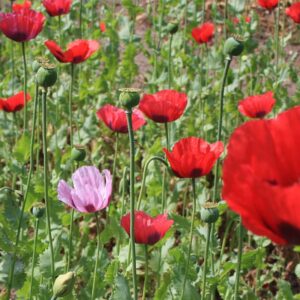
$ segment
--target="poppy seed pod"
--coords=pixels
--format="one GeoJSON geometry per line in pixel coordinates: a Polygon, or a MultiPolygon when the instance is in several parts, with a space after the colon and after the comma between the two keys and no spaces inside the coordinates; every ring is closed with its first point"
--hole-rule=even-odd
{"type": "Polygon", "coordinates": [[[41,202],[36,202],[38,203],[33,204],[30,210],[31,214],[37,218],[39,218],[43,217],[45,210],[45,204],[41,202]]]}
{"type": "Polygon", "coordinates": [[[72,148],[71,153],[71,158],[74,162],[75,161],[79,162],[84,161],[84,160],[86,156],[86,152],[84,148],[80,146],[76,146],[72,148]]]}
{"type": "Polygon", "coordinates": [[[219,216],[219,212],[217,206],[217,204],[210,202],[206,202],[201,208],[201,209],[200,213],[202,221],[206,223],[215,223],[217,220],[219,216]]]}
{"type": "Polygon", "coordinates": [[[119,96],[119,100],[122,106],[128,110],[130,110],[139,104],[140,98],[141,89],[131,88],[121,88],[123,89],[119,89],[120,94],[119,96]]]}
{"type": "Polygon", "coordinates": [[[171,34],[171,35],[175,34],[178,30],[179,26],[177,22],[170,22],[167,26],[167,32],[171,34]]]}
{"type": "Polygon", "coordinates": [[[243,38],[237,35],[233,35],[235,36],[230,37],[225,41],[224,48],[224,53],[225,55],[234,56],[238,56],[243,52],[244,46],[243,41],[244,43],[243,38]]]}
{"type": "Polygon", "coordinates": [[[37,72],[42,65],[48,63],[50,63],[49,59],[45,57],[38,57],[33,61],[32,66],[33,72],[37,73],[37,72]]]}
{"type": "Polygon", "coordinates": [[[56,297],[62,297],[66,296],[71,293],[72,290],[75,282],[75,273],[73,272],[69,272],[58,276],[55,281],[53,287],[53,296],[56,297]]]}
{"type": "Polygon", "coordinates": [[[53,86],[57,80],[57,72],[54,64],[44,63],[42,63],[36,74],[36,79],[38,84],[43,87],[46,88],[53,86]]]}

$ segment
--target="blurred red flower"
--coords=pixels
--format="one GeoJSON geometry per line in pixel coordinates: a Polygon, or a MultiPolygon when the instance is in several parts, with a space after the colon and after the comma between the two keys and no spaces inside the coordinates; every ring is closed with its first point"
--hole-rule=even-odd
{"type": "MultiPolygon", "coordinates": [[[[240,23],[240,19],[238,17],[234,17],[232,21],[233,21],[234,24],[239,24],[240,23]]],[[[246,16],[245,15],[244,20],[246,23],[250,23],[251,21],[251,17],[250,16],[246,16]]]]}
{"type": "MultiPolygon", "coordinates": [[[[100,120],[104,122],[105,125],[113,131],[115,132],[124,133],[128,133],[128,130],[126,114],[125,110],[122,109],[109,104],[106,104],[96,112],[97,116],[100,120]]],[[[134,109],[132,114],[133,130],[135,131],[146,124],[146,121],[143,114],[140,110],[136,109],[134,109]]]]}
{"type": "Polygon", "coordinates": [[[262,94],[248,97],[243,100],[239,101],[238,108],[241,114],[250,118],[262,118],[271,111],[276,101],[273,97],[273,92],[269,92],[262,94]]]}
{"type": "Polygon", "coordinates": [[[62,49],[55,42],[51,40],[47,40],[45,43],[46,46],[50,51],[56,58],[57,60],[63,63],[70,63],[77,64],[83,62],[89,58],[94,52],[98,50],[100,46],[98,42],[94,40],[76,40],[68,44],[67,49],[66,51],[62,51],[62,49]]]}
{"type": "Polygon", "coordinates": [[[26,0],[21,4],[13,3],[12,8],[12,9],[14,12],[18,11],[22,9],[30,9],[32,4],[31,1],[26,0]]]}
{"type": "Polygon", "coordinates": [[[258,0],[258,4],[263,8],[270,10],[271,10],[277,7],[277,6],[279,2],[279,0],[258,0]]]}
{"type": "Polygon", "coordinates": [[[198,27],[193,28],[192,31],[192,35],[196,42],[200,44],[210,42],[214,36],[214,24],[210,22],[205,22],[207,23],[204,23],[198,27]]]}
{"type": "Polygon", "coordinates": [[[139,104],[139,109],[149,118],[155,122],[161,123],[165,123],[174,121],[181,117],[186,107],[187,103],[187,98],[186,94],[178,92],[174,90],[163,90],[153,94],[145,94],[141,100],[139,104]]]}
{"type": "Polygon", "coordinates": [[[280,114],[277,118],[269,120],[255,120],[247,122],[235,130],[230,139],[228,149],[228,154],[224,162],[223,171],[223,180],[224,184],[222,194],[223,198],[228,204],[230,208],[241,216],[243,224],[254,233],[261,236],[266,236],[276,243],[300,245],[300,220],[299,216],[300,210],[300,185],[299,181],[300,175],[300,158],[299,154],[300,144],[300,105],[280,114]]]}
{"type": "Polygon", "coordinates": [[[72,2],[72,0],[43,0],[43,2],[42,3],[45,8],[47,12],[51,17],[63,15],[69,13],[72,2]]]}
{"type": "MultiPolygon", "coordinates": [[[[167,214],[163,214],[156,216],[158,217],[153,218],[142,211],[135,211],[134,215],[135,217],[134,227],[135,231],[135,243],[149,245],[153,245],[163,238],[172,225],[174,221],[167,219],[167,214]]],[[[130,237],[130,213],[129,213],[122,217],[121,221],[121,225],[125,230],[130,237]]]]}
{"type": "MultiPolygon", "coordinates": [[[[22,91],[15,95],[5,99],[1,98],[0,99],[0,110],[4,110],[6,112],[16,112],[20,110],[24,107],[24,92],[22,91]]],[[[26,98],[27,103],[31,98],[29,94],[27,94],[26,97],[26,98]]]]}
{"type": "Polygon", "coordinates": [[[222,142],[218,142],[211,144],[200,138],[194,137],[189,137],[182,139],[176,143],[171,151],[169,151],[165,148],[163,149],[175,175],[181,178],[195,178],[207,175],[211,170],[219,157],[222,153],[224,148],[222,142]]]}
{"type": "Polygon", "coordinates": [[[41,31],[43,27],[45,19],[43,14],[30,9],[31,3],[25,1],[24,4],[19,4],[14,6],[12,13],[0,13],[0,30],[9,38],[17,42],[23,42],[28,41],[35,38],[41,31]]]}
{"type": "Polygon", "coordinates": [[[300,24],[300,2],[295,2],[297,3],[292,4],[290,7],[286,8],[286,15],[287,15],[295,21],[293,22],[300,24]]]}
{"type": "Polygon", "coordinates": [[[104,22],[100,22],[99,25],[99,29],[100,27],[101,32],[105,32],[106,30],[106,24],[104,22]]]}

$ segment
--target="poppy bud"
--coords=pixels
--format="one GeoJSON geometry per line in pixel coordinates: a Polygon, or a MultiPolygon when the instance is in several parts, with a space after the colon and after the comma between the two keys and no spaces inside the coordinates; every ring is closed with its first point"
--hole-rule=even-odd
{"type": "Polygon", "coordinates": [[[201,216],[202,221],[203,221],[206,223],[215,223],[217,220],[219,216],[219,212],[217,206],[217,204],[210,202],[206,202],[201,208],[200,214],[201,216]]]}
{"type": "Polygon", "coordinates": [[[119,89],[120,94],[119,96],[119,100],[122,105],[123,106],[128,110],[130,110],[139,104],[140,98],[141,89],[131,88],[121,88],[123,89],[119,89]]]}
{"type": "Polygon", "coordinates": [[[42,63],[36,74],[36,79],[38,84],[43,87],[46,88],[50,87],[54,85],[57,79],[57,72],[55,66],[55,65],[48,63],[42,63]]]}
{"type": "Polygon", "coordinates": [[[86,156],[86,152],[84,148],[80,146],[76,146],[72,148],[71,153],[71,159],[78,162],[84,161],[84,160],[86,156]]]}
{"type": "Polygon", "coordinates": [[[242,37],[238,35],[233,35],[233,36],[228,38],[225,42],[224,47],[224,53],[225,55],[234,56],[239,56],[242,52],[244,48],[244,44],[243,43],[244,41],[242,37]]]}
{"type": "Polygon", "coordinates": [[[49,63],[49,59],[45,57],[38,57],[33,61],[32,66],[32,68],[35,73],[36,73],[43,64],[48,63],[49,63]]]}
{"type": "Polygon", "coordinates": [[[167,29],[168,33],[172,34],[171,35],[175,34],[178,30],[179,27],[177,22],[171,22],[167,25],[167,29]]]}
{"type": "Polygon", "coordinates": [[[69,272],[65,274],[63,274],[58,276],[55,281],[53,287],[53,296],[56,297],[63,297],[68,295],[72,291],[75,281],[75,273],[73,272],[69,272]]]}
{"type": "Polygon", "coordinates": [[[38,203],[33,204],[30,210],[31,214],[37,218],[39,218],[43,217],[45,210],[45,204],[41,202],[36,202],[38,203]]]}

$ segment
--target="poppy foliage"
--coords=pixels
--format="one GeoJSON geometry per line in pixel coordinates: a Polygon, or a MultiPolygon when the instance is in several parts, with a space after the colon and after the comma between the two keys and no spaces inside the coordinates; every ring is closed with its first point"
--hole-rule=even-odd
{"type": "Polygon", "coordinates": [[[300,158],[299,154],[300,140],[300,105],[281,113],[276,119],[266,120],[255,120],[247,122],[234,131],[229,141],[228,154],[224,162],[223,171],[223,187],[222,196],[232,210],[239,214],[245,227],[257,235],[264,236],[279,244],[300,244],[300,221],[299,217],[300,209],[300,186],[299,182],[300,174],[300,158]]]}

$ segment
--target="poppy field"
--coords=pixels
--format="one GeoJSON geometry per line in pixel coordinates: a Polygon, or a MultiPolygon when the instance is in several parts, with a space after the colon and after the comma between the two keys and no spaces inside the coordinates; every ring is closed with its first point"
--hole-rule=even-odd
{"type": "Polygon", "coordinates": [[[33,300],[65,299],[158,300],[236,300],[268,299],[287,300],[300,299],[300,123],[299,88],[300,2],[283,0],[183,0],[126,0],[116,1],[80,0],[7,0],[0,3],[0,300],[18,299],[33,300]]]}

